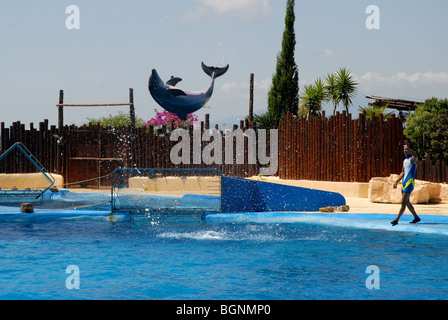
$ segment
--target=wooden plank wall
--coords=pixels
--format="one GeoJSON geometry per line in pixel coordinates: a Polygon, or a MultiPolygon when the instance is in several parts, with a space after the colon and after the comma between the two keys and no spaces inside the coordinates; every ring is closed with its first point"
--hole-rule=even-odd
{"type": "MultiPolygon", "coordinates": [[[[182,140],[170,141],[170,129],[165,127],[156,131],[152,126],[148,128],[136,128],[133,132],[132,137],[134,137],[133,144],[134,155],[132,159],[129,159],[129,167],[148,168],[183,168],[187,169],[208,168],[218,169],[224,174],[239,177],[247,177],[257,175],[260,164],[257,162],[251,165],[248,160],[248,139],[244,139],[244,145],[243,150],[237,150],[236,142],[235,140],[231,152],[232,163],[228,164],[225,163],[226,153],[225,132],[218,130],[221,136],[221,148],[222,159],[221,164],[206,164],[202,161],[198,165],[193,158],[193,140],[195,137],[200,139],[206,129],[203,122],[198,130],[195,134],[193,126],[188,127],[190,142],[190,151],[191,151],[189,164],[182,163],[178,165],[174,165],[170,158],[170,154],[173,147],[182,140]],[[236,164],[237,152],[244,152],[244,164],[236,164]]],[[[240,129],[244,132],[249,128],[247,122],[242,122],[239,127],[234,125],[234,130],[240,129]]],[[[204,150],[212,141],[201,142],[200,151],[201,156],[204,150]]]]}
{"type": "MultiPolygon", "coordinates": [[[[49,126],[48,120],[39,123],[39,129],[35,128],[31,123],[29,129],[25,129],[25,125],[19,122],[14,122],[8,129],[4,123],[0,123],[0,155],[9,149],[15,142],[22,142],[47,170],[53,172],[57,172],[57,139],[52,135],[57,133],[56,126],[49,126]]],[[[39,172],[20,151],[16,150],[0,162],[0,173],[10,173],[39,172]]]]}
{"type": "MultiPolygon", "coordinates": [[[[244,151],[236,150],[236,143],[231,151],[232,164],[225,164],[225,132],[220,131],[222,139],[222,164],[194,164],[191,155],[190,164],[173,165],[170,158],[171,149],[177,142],[170,141],[170,128],[163,127],[157,131],[152,127],[112,129],[95,126],[65,126],[63,133],[64,144],[59,145],[54,134],[59,133],[55,126],[49,126],[48,120],[43,120],[36,129],[32,123],[28,129],[18,121],[7,128],[4,123],[0,123],[0,155],[16,142],[21,141],[50,172],[63,174],[66,183],[73,183],[96,178],[110,174],[116,167],[141,168],[217,168],[226,175],[240,177],[256,176],[261,166],[258,161],[254,164],[248,164],[248,142],[245,138],[244,151]],[[244,164],[236,164],[237,152],[244,152],[244,164]]],[[[295,179],[349,182],[367,182],[373,177],[386,176],[401,172],[403,157],[403,143],[404,139],[401,120],[393,116],[385,120],[381,115],[367,121],[364,114],[360,114],[358,119],[352,119],[352,115],[341,112],[327,119],[324,113],[321,118],[297,119],[288,114],[278,130],[279,138],[279,167],[278,176],[283,179],[295,179]]],[[[448,165],[443,161],[432,161],[430,157],[419,161],[417,179],[436,182],[448,182],[448,165]]],[[[24,173],[35,172],[34,168],[24,157],[17,153],[0,162],[0,173],[24,173]]],[[[100,182],[94,181],[83,185],[93,187],[107,185],[111,180],[104,179],[100,182]]],[[[233,129],[247,130],[250,126],[243,121],[233,129]]],[[[210,142],[201,142],[201,153],[207,146],[210,142]]],[[[193,140],[193,127],[189,126],[189,135],[193,140]]],[[[205,126],[202,122],[200,135],[204,134],[205,126]]]]}
{"type": "Polygon", "coordinates": [[[368,182],[372,177],[387,176],[393,173],[400,173],[403,159],[403,143],[404,139],[401,120],[393,116],[385,120],[380,116],[367,121],[364,114],[360,114],[358,119],[353,120],[350,115],[344,112],[328,118],[324,115],[319,118],[301,119],[293,118],[291,114],[287,115],[285,121],[280,125],[279,176],[283,179],[329,181],[346,182],[368,182]]]}

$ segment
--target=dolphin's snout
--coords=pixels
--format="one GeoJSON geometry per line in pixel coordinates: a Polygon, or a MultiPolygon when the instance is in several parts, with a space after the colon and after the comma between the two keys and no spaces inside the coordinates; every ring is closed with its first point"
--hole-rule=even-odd
{"type": "Polygon", "coordinates": [[[151,82],[157,81],[156,80],[158,77],[157,73],[155,69],[152,69],[149,80],[151,82]]]}

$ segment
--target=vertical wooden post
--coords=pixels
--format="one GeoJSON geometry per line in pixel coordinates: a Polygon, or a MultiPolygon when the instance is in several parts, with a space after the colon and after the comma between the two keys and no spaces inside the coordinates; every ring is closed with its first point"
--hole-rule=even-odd
{"type": "Polygon", "coordinates": [[[0,154],[4,154],[2,153],[7,150],[5,140],[6,142],[6,137],[4,132],[5,128],[5,124],[6,123],[2,122],[0,124],[0,154]]]}
{"type": "Polygon", "coordinates": [[[131,87],[129,90],[129,94],[130,112],[130,117],[131,127],[134,128],[135,128],[135,114],[134,101],[134,97],[133,90],[131,87]]]}
{"type": "Polygon", "coordinates": [[[249,127],[252,127],[253,125],[253,115],[254,97],[254,73],[251,73],[250,76],[250,92],[249,111],[249,127]]]}
{"type": "Polygon", "coordinates": [[[210,116],[209,114],[205,114],[205,129],[208,130],[210,129],[210,116]]]}
{"type": "Polygon", "coordinates": [[[62,135],[63,123],[63,106],[61,106],[64,102],[64,91],[62,90],[61,89],[59,93],[59,97],[58,116],[58,132],[60,136],[62,135]]]}

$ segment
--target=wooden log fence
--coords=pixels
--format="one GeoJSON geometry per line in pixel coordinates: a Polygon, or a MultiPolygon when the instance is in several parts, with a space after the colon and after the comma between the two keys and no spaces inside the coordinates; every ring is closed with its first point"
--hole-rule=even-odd
{"type": "MultiPolygon", "coordinates": [[[[300,119],[294,118],[289,112],[279,129],[279,178],[290,180],[307,180],[349,182],[367,182],[374,177],[384,177],[394,174],[399,174],[402,169],[404,139],[402,121],[393,115],[385,120],[381,114],[367,121],[365,114],[360,114],[358,119],[353,120],[345,111],[327,119],[324,112],[321,118],[300,119]]],[[[429,158],[419,161],[417,179],[435,182],[448,182],[448,166],[443,160],[435,163],[429,158]]]]}
{"type": "MultiPolygon", "coordinates": [[[[189,163],[173,164],[170,158],[171,149],[180,141],[170,141],[170,133],[175,128],[163,127],[156,130],[154,127],[131,128],[103,128],[97,125],[79,127],[73,126],[63,126],[63,137],[57,136],[61,131],[44,119],[36,129],[32,123],[28,129],[19,122],[13,123],[8,129],[3,122],[0,127],[0,155],[16,142],[22,142],[36,157],[48,171],[63,175],[65,183],[79,183],[83,187],[99,187],[111,185],[107,177],[116,167],[141,168],[217,168],[226,175],[240,177],[250,177],[258,174],[261,167],[257,153],[255,163],[249,163],[249,140],[244,138],[244,148],[237,148],[234,142],[232,150],[226,150],[225,133],[220,130],[222,162],[207,164],[201,159],[194,159],[191,151],[189,163]],[[238,154],[243,153],[244,160],[242,165],[237,163],[238,154]],[[231,163],[225,163],[226,152],[230,152],[231,163]]],[[[352,115],[341,112],[327,119],[324,114],[321,118],[298,119],[289,114],[278,129],[279,166],[277,175],[282,179],[353,182],[368,182],[371,178],[400,173],[402,168],[404,139],[401,119],[392,116],[385,120],[382,115],[367,120],[364,114],[360,114],[358,119],[352,119],[352,115]]],[[[448,165],[443,161],[432,161],[429,155],[425,160],[420,160],[418,166],[417,179],[436,182],[448,182],[448,165]]],[[[12,154],[0,162],[0,173],[26,173],[35,172],[33,166],[20,154],[12,154]]],[[[188,127],[190,142],[190,150],[193,151],[193,139],[199,139],[201,154],[214,139],[209,142],[200,142],[202,136],[206,130],[210,130],[208,120],[200,124],[200,130],[195,132],[192,126],[188,127]]],[[[241,121],[239,126],[235,125],[233,129],[240,129],[244,132],[251,127],[248,121],[241,121]]]]}
{"type": "MultiPolygon", "coordinates": [[[[55,125],[49,126],[48,120],[39,123],[39,129],[35,128],[31,123],[29,129],[25,131],[25,125],[19,122],[14,122],[8,129],[3,122],[0,125],[0,155],[10,148],[15,142],[22,142],[47,170],[51,172],[57,172],[57,156],[58,152],[57,135],[57,130],[55,125]]],[[[0,173],[31,173],[38,172],[34,165],[30,163],[28,159],[20,152],[17,149],[0,162],[0,173]]]]}
{"type": "MultiPolygon", "coordinates": [[[[0,140],[0,155],[16,142],[23,142],[28,148],[50,172],[63,175],[65,183],[75,186],[88,187],[98,187],[110,185],[110,178],[106,177],[118,167],[137,168],[216,168],[228,176],[245,177],[257,175],[260,163],[249,163],[248,158],[248,139],[244,139],[244,147],[237,149],[235,140],[230,151],[226,150],[225,133],[216,129],[221,137],[221,163],[204,164],[202,157],[197,161],[191,153],[189,162],[176,165],[172,163],[170,156],[171,150],[179,141],[170,141],[170,134],[174,128],[161,127],[157,129],[152,126],[137,128],[104,128],[98,125],[91,125],[79,127],[73,126],[65,126],[61,130],[52,125],[49,129],[48,120],[39,123],[39,130],[35,129],[33,123],[27,131],[24,125],[19,122],[14,123],[10,128],[6,128],[4,123],[1,123],[0,140]],[[238,151],[243,153],[243,164],[236,163],[238,151]],[[230,152],[231,163],[225,163],[226,152],[230,152]],[[64,135],[59,137],[60,131],[64,135]]],[[[0,173],[28,173],[35,172],[34,167],[19,153],[8,155],[6,160],[0,162],[0,173]]],[[[214,141],[214,137],[208,142],[201,141],[206,127],[203,121],[198,131],[194,130],[192,125],[187,128],[190,139],[190,151],[194,150],[193,139],[199,144],[199,155],[203,155],[203,150],[214,141]]],[[[244,131],[249,129],[247,120],[235,128],[244,131]]]]}

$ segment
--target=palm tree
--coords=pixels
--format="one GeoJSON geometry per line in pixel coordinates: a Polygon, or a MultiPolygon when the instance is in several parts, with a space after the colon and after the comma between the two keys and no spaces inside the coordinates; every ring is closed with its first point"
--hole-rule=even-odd
{"type": "Polygon", "coordinates": [[[336,76],[336,85],[335,85],[337,93],[337,103],[342,102],[346,109],[347,113],[349,107],[352,103],[352,98],[356,97],[356,87],[358,84],[353,78],[351,71],[344,68],[342,68],[337,71],[336,76]]]}
{"type": "Polygon", "coordinates": [[[298,107],[298,115],[297,113],[298,118],[306,118],[306,115],[307,117],[309,111],[307,107],[302,104],[301,103],[298,107]]]}
{"type": "Polygon", "coordinates": [[[334,107],[333,111],[333,115],[335,115],[336,111],[336,109],[339,103],[337,94],[336,83],[336,79],[337,81],[335,74],[328,74],[326,79],[326,83],[327,83],[325,87],[326,95],[326,101],[328,102],[331,100],[333,103],[334,107]]]}
{"type": "MultiPolygon", "coordinates": [[[[275,123],[274,117],[268,112],[270,111],[266,111],[266,112],[253,115],[253,119],[254,127],[257,128],[271,129],[274,127],[275,123]]],[[[245,118],[248,119],[248,116],[245,118]]]]}
{"type": "Polygon", "coordinates": [[[388,107],[388,105],[384,106],[369,105],[368,107],[363,107],[359,106],[358,108],[359,112],[366,112],[366,120],[370,120],[371,119],[373,115],[378,116],[379,114],[383,114],[383,117],[386,119],[390,117],[393,113],[394,112],[385,112],[385,111],[388,107]]]}
{"type": "Polygon", "coordinates": [[[321,115],[321,108],[322,102],[326,100],[325,87],[325,82],[319,78],[315,80],[314,84],[309,85],[304,87],[304,94],[299,98],[302,102],[303,106],[309,110],[308,114],[311,116],[316,116],[316,117],[321,115]]]}

